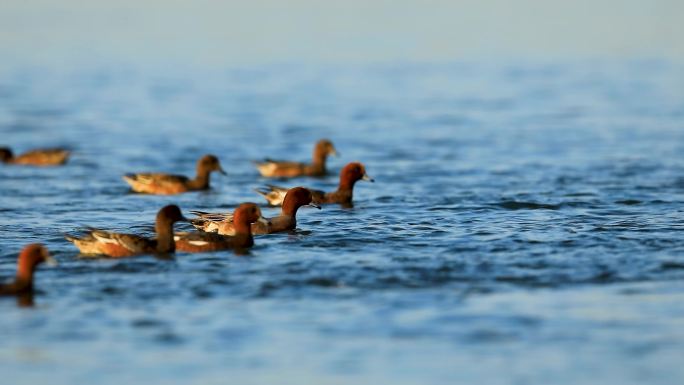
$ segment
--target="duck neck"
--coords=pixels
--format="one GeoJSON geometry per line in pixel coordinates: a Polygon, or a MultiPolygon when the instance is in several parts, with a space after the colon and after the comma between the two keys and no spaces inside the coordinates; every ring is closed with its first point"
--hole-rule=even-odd
{"type": "Polygon", "coordinates": [[[352,192],[355,184],[357,180],[352,178],[350,178],[343,174],[344,175],[341,175],[339,184],[338,191],[347,191],[352,192]]]}
{"type": "Polygon", "coordinates": [[[173,229],[173,222],[172,222],[165,218],[158,218],[155,227],[156,232],[157,236],[157,251],[161,253],[171,253],[175,251],[175,245],[173,229]]]}
{"type": "Polygon", "coordinates": [[[315,148],[313,154],[312,163],[312,167],[317,170],[324,171],[325,171],[326,168],[327,154],[324,150],[317,148],[315,148]]]}
{"type": "Polygon", "coordinates": [[[35,268],[35,263],[31,259],[27,258],[20,258],[18,264],[17,273],[16,278],[18,282],[21,282],[29,287],[32,287],[33,281],[33,276],[35,268]]]}
{"type": "Polygon", "coordinates": [[[250,232],[250,234],[235,233],[234,238],[234,246],[238,248],[246,248],[250,247],[254,245],[253,237],[250,232]]]}
{"type": "Polygon", "coordinates": [[[251,224],[244,218],[238,213],[236,213],[234,219],[234,225],[235,233],[234,238],[238,246],[244,247],[248,247],[253,245],[253,240],[251,228],[251,224]]]}
{"type": "Polygon", "coordinates": [[[287,201],[284,201],[281,210],[281,215],[284,216],[288,216],[295,217],[298,210],[301,206],[298,202],[285,200],[287,201]]]}
{"type": "Polygon", "coordinates": [[[189,182],[190,187],[194,189],[205,189],[209,188],[210,184],[210,171],[198,166],[195,178],[189,182]]]}

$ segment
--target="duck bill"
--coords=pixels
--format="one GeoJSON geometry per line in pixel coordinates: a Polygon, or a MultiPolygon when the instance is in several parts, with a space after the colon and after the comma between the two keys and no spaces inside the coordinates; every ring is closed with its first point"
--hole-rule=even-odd
{"type": "Polygon", "coordinates": [[[370,182],[374,182],[374,179],[369,176],[369,175],[364,173],[363,178],[362,176],[362,180],[370,182]]]}
{"type": "Polygon", "coordinates": [[[309,207],[315,208],[320,210],[321,209],[321,205],[317,204],[312,202],[307,205],[309,207]]]}
{"type": "Polygon", "coordinates": [[[44,262],[47,266],[53,267],[58,266],[58,263],[56,259],[49,255],[45,257],[44,262]]]}
{"type": "Polygon", "coordinates": [[[257,223],[258,222],[266,226],[268,226],[270,225],[270,221],[265,218],[261,216],[257,219],[257,223]]]}
{"type": "Polygon", "coordinates": [[[330,153],[330,155],[336,157],[340,157],[340,154],[334,147],[330,153]]]}
{"type": "Polygon", "coordinates": [[[223,175],[227,175],[227,172],[221,167],[219,167],[217,171],[221,174],[223,175]]]}

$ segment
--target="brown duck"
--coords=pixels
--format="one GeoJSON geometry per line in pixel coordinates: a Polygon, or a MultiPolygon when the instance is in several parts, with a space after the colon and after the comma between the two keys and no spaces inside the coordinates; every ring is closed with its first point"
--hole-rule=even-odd
{"type": "Polygon", "coordinates": [[[33,292],[33,277],[35,269],[42,263],[46,263],[50,265],[55,265],[56,261],[50,256],[47,248],[40,244],[30,244],[25,247],[19,255],[17,263],[17,272],[14,281],[7,284],[0,285],[0,295],[23,295],[33,292]]]}
{"type": "Polygon", "coordinates": [[[233,216],[233,220],[235,232],[233,236],[222,235],[217,233],[199,232],[181,233],[176,235],[175,239],[176,243],[176,250],[191,253],[216,251],[230,249],[244,249],[254,246],[251,228],[251,224],[257,222],[267,222],[262,216],[261,211],[257,205],[253,203],[243,203],[235,209],[233,216]]]}
{"type": "MultiPolygon", "coordinates": [[[[282,204],[281,215],[267,219],[268,223],[260,222],[252,223],[251,228],[252,234],[266,234],[294,230],[296,227],[296,215],[299,208],[303,206],[310,206],[320,209],[320,206],[312,202],[312,195],[309,189],[301,187],[296,187],[287,191],[282,204]]],[[[199,217],[190,221],[198,229],[207,232],[216,232],[223,235],[235,235],[235,226],[233,222],[233,215],[229,213],[209,213],[198,211],[190,211],[199,217]]]]}
{"type": "Polygon", "coordinates": [[[226,176],[225,170],[223,170],[217,157],[213,155],[206,155],[198,160],[195,179],[191,179],[185,176],[179,175],[159,173],[150,173],[128,174],[122,177],[131,187],[133,191],[140,193],[164,195],[178,194],[190,191],[205,190],[210,188],[210,175],[212,171],[217,171],[226,176]]]}
{"type": "MultiPolygon", "coordinates": [[[[353,162],[346,165],[342,170],[340,174],[340,180],[337,191],[327,193],[323,191],[310,189],[312,196],[313,202],[317,204],[329,204],[333,203],[346,204],[351,204],[353,196],[353,189],[356,182],[360,180],[375,182],[368,175],[363,164],[358,162],[353,162]]],[[[266,199],[273,206],[281,205],[288,190],[282,187],[270,185],[266,188],[256,191],[266,199]]]]}
{"type": "Polygon", "coordinates": [[[7,164],[41,166],[51,166],[62,165],[66,163],[70,154],[68,150],[59,148],[45,149],[37,149],[26,152],[20,155],[15,156],[10,148],[2,147],[0,150],[0,161],[7,164]]]}
{"type": "Polygon", "coordinates": [[[74,244],[82,254],[89,255],[101,255],[115,258],[128,257],[143,254],[162,254],[173,253],[175,249],[173,226],[175,222],[182,221],[188,221],[183,216],[179,207],[175,205],[169,205],[164,207],[157,213],[155,226],[156,238],[154,239],[148,238],[133,234],[127,234],[117,233],[99,230],[90,230],[88,234],[80,238],[66,236],[66,239],[74,244]]]}
{"type": "Polygon", "coordinates": [[[268,158],[261,162],[255,162],[257,168],[261,175],[265,177],[278,178],[290,178],[302,176],[323,176],[327,175],[326,163],[328,155],[338,156],[335,148],[331,141],[323,139],[316,143],[313,152],[313,159],[311,164],[298,162],[273,160],[268,158]]]}

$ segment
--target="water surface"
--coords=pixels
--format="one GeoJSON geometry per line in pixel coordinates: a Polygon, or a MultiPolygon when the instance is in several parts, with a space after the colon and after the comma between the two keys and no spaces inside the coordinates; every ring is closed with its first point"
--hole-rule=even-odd
{"type": "MultiPolygon", "coordinates": [[[[232,70],[97,67],[80,70],[14,69],[0,73],[0,138],[17,150],[62,144],[75,150],[67,167],[48,169],[0,167],[0,277],[13,275],[17,251],[28,242],[44,242],[61,262],[59,268],[41,268],[34,308],[19,307],[13,298],[0,299],[0,370],[6,382],[23,383],[50,380],[50,384],[143,382],[164,384],[275,383],[439,384],[468,383],[507,384],[681,384],[684,377],[684,212],[684,68],[667,62],[643,60],[626,62],[537,63],[306,67],[284,65],[232,70]],[[248,257],[225,252],[198,255],[178,254],[170,261],[148,256],[117,261],[84,259],[61,236],[85,225],[150,234],[155,213],[163,204],[176,203],[186,210],[229,211],[242,201],[262,202],[252,189],[270,181],[260,178],[249,161],[266,156],[307,160],[315,140],[331,137],[342,156],[329,161],[335,173],[349,161],[362,160],[377,183],[357,183],[354,208],[327,206],[322,211],[301,209],[296,232],[259,237],[248,257]],[[218,154],[229,176],[214,175],[212,191],[167,197],[131,195],[120,175],[137,171],[167,171],[192,174],[196,160],[204,153],[218,154]]],[[[285,184],[334,189],[338,178],[288,180],[285,184]]]]}

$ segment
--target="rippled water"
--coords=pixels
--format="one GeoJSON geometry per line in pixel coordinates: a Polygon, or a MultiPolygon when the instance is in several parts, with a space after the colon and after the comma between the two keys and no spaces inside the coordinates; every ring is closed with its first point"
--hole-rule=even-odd
{"type": "MultiPolygon", "coordinates": [[[[617,63],[475,64],[308,68],[277,66],[245,70],[101,68],[79,70],[17,69],[0,73],[0,141],[17,149],[65,144],[75,150],[67,167],[50,169],[0,167],[0,277],[13,276],[17,251],[27,242],[41,241],[52,250],[61,265],[39,270],[34,308],[19,308],[13,298],[0,299],[0,373],[7,384],[49,380],[50,384],[143,382],[164,384],[275,383],[437,384],[470,383],[503,384],[681,384],[684,379],[684,208],[684,67],[654,60],[617,63]],[[308,160],[314,140],[331,137],[342,156],[329,162],[335,171],[351,160],[362,160],[377,183],[357,183],[354,208],[301,209],[295,233],[260,236],[248,257],[227,252],[197,255],[178,254],[172,261],[149,256],[117,261],[81,259],[61,235],[86,225],[149,234],[156,210],[172,202],[186,209],[226,211],[245,200],[261,202],[251,189],[264,184],[249,161],[265,156],[308,160]],[[131,195],[120,175],[137,171],[170,171],[192,174],[197,157],[205,153],[217,153],[230,175],[214,177],[212,191],[167,197],[131,195]]],[[[333,189],[337,178],[291,180],[285,184],[333,189]]]]}

